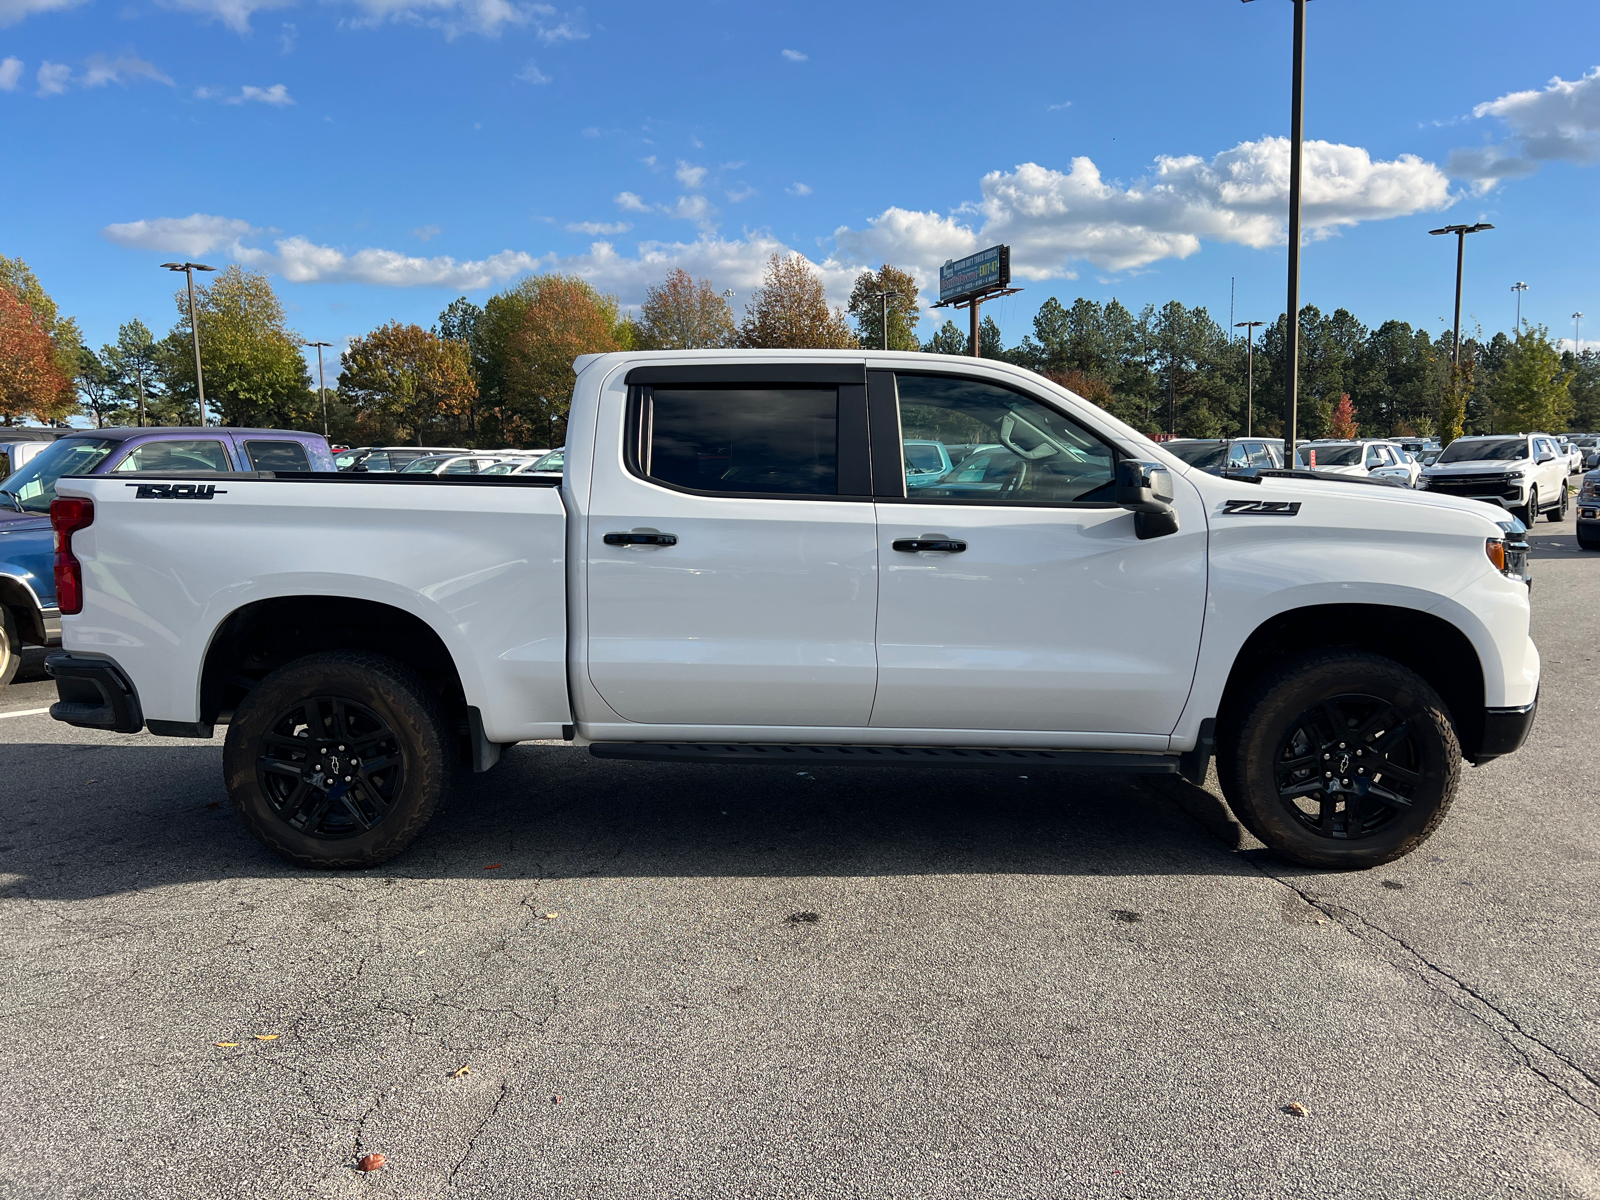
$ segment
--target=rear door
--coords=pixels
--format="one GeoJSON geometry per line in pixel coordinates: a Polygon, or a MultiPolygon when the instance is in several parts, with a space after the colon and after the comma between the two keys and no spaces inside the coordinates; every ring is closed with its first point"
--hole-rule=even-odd
{"type": "Polygon", "coordinates": [[[880,597],[877,635],[879,678],[871,725],[896,729],[1056,731],[1141,735],[1153,739],[1170,735],[1188,695],[1197,657],[1206,588],[1206,518],[1197,492],[1179,477],[1179,532],[1140,542],[1132,514],[1114,503],[1116,447],[1060,409],[1005,385],[956,373],[869,372],[869,383],[879,530],[880,597]],[[899,456],[880,452],[903,437],[987,444],[980,470],[963,462],[945,482],[909,490],[887,474],[899,456]]]}
{"type": "Polygon", "coordinates": [[[629,373],[626,404],[602,402],[586,529],[588,676],[599,697],[627,722],[670,725],[861,727],[868,724],[876,675],[874,636],[877,596],[876,529],[868,470],[864,370],[860,363],[637,368],[629,373]]]}

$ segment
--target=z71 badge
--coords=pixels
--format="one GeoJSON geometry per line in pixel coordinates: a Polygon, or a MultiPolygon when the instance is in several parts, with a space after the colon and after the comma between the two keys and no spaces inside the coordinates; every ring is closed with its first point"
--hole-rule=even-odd
{"type": "Polygon", "coordinates": [[[1259,515],[1296,516],[1301,506],[1301,502],[1259,501],[1235,499],[1224,502],[1223,515],[1259,515]]]}
{"type": "Polygon", "coordinates": [[[213,484],[173,483],[130,483],[125,486],[136,488],[136,499],[154,498],[188,500],[209,500],[218,494],[227,494],[225,489],[219,489],[213,484]]]}

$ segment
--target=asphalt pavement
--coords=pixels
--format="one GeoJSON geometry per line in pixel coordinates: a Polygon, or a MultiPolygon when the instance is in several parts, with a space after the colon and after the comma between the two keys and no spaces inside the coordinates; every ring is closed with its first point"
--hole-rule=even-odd
{"type": "Polygon", "coordinates": [[[492,773],[470,778],[409,853],[378,871],[303,873],[267,854],[236,823],[222,786],[220,744],[73,731],[40,714],[54,687],[27,681],[0,692],[0,1194],[10,1197],[1042,1197],[1600,1197],[1600,869],[1596,620],[1600,556],[1577,551],[1569,524],[1535,527],[1535,631],[1546,663],[1540,715],[1527,749],[1466,775],[1451,817],[1417,854],[1382,869],[1339,875],[1284,866],[1237,827],[1214,791],[1173,781],[824,768],[805,773],[711,766],[606,764],[562,744],[517,746],[492,773]],[[371,1175],[354,1166],[368,1152],[388,1161],[371,1175]]]}

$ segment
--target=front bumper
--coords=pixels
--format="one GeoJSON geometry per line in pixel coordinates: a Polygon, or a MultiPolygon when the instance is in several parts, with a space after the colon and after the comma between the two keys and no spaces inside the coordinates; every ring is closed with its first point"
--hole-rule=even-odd
{"type": "Polygon", "coordinates": [[[1538,703],[1537,695],[1532,703],[1523,707],[1485,709],[1482,733],[1476,752],[1471,756],[1474,765],[1481,765],[1496,758],[1513,753],[1523,745],[1533,725],[1538,703]]]}
{"type": "Polygon", "coordinates": [[[50,715],[55,719],[77,727],[128,733],[140,732],[144,721],[137,691],[122,669],[112,659],[59,652],[48,656],[45,661],[45,669],[57,682],[59,701],[50,707],[50,715]]]}

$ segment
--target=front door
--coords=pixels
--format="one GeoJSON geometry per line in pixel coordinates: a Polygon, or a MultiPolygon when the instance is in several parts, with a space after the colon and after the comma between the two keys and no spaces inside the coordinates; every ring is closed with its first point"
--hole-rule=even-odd
{"type": "Polygon", "coordinates": [[[671,367],[630,373],[626,415],[602,407],[602,421],[625,423],[627,450],[619,460],[596,454],[587,527],[588,678],[602,699],[627,722],[675,725],[861,727],[868,724],[876,675],[874,632],[877,598],[876,529],[867,462],[864,372],[860,364],[781,367],[758,369],[671,367]]]}
{"type": "Polygon", "coordinates": [[[871,724],[876,728],[1047,731],[1170,735],[1188,696],[1196,663],[1206,588],[1204,515],[1198,498],[1180,478],[1179,532],[1143,541],[1136,538],[1133,515],[1114,504],[1115,452],[1106,440],[1042,400],[973,376],[873,372],[873,437],[893,428],[879,408],[897,402],[901,438],[955,447],[955,466],[935,482],[910,473],[902,497],[878,497],[880,588],[878,631],[879,680],[871,724]]]}

